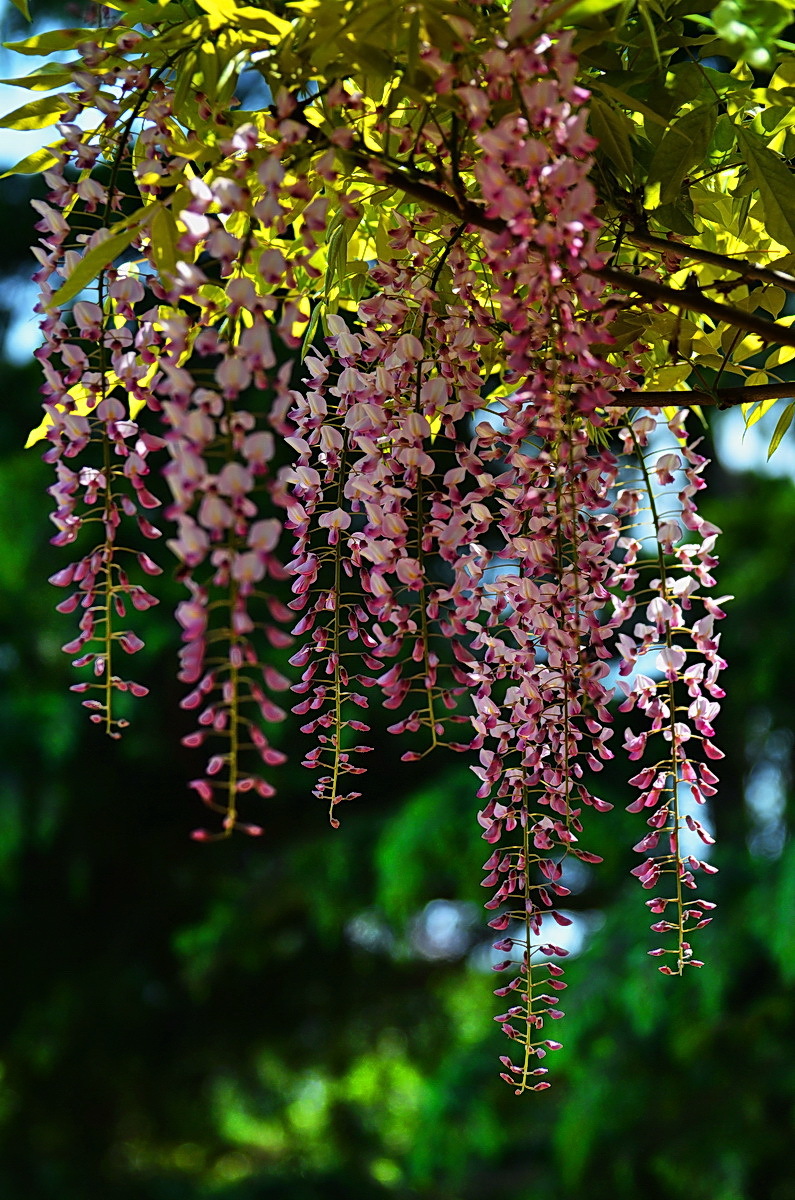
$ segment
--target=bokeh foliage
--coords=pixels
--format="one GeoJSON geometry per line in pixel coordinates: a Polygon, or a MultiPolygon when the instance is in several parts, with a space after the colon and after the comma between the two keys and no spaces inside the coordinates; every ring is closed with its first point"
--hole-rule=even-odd
{"type": "MultiPolygon", "coordinates": [[[[716,820],[719,918],[705,936],[706,969],[682,981],[658,980],[646,957],[646,933],[627,868],[621,774],[609,783],[618,811],[591,823],[591,845],[606,856],[604,877],[575,896],[571,905],[594,917],[587,951],[571,964],[572,1001],[553,1091],[518,1104],[493,1074],[500,1036],[488,1028],[492,1002],[475,905],[481,848],[469,774],[453,759],[401,768],[396,748],[382,736],[365,801],[331,834],[299,767],[284,768],[261,842],[202,847],[187,840],[195,805],[184,789],[188,760],[172,751],[182,724],[173,679],[176,648],[168,620],[177,586],[150,621],[150,675],[162,682],[119,747],[85,725],[67,693],[61,626],[44,579],[61,564],[46,543],[47,469],[21,448],[36,404],[37,371],[4,363],[0,369],[4,405],[0,418],[0,642],[2,755],[0,759],[0,916],[7,971],[0,999],[3,1038],[0,1104],[0,1195],[11,1200],[197,1200],[431,1198],[614,1200],[792,1200],[795,1194],[789,1138],[795,1121],[795,1067],[790,1050],[795,1029],[795,856],[784,811],[777,836],[754,841],[745,788],[768,767],[769,796],[779,787],[789,805],[789,739],[794,725],[791,620],[795,588],[795,493],[791,482],[713,472],[705,515],[722,526],[722,590],[737,595],[723,633],[731,683],[719,733],[727,752],[716,820]],[[460,903],[464,931],[455,956],[431,958],[421,936],[426,905],[441,899],[460,903]]],[[[3,210],[9,257],[29,240],[25,187],[8,187],[3,210]]],[[[780,5],[765,5],[771,28],[780,33],[780,5]]],[[[293,725],[284,740],[301,742],[293,725]]]]}
{"type": "MultiPolygon", "coordinates": [[[[457,956],[430,959],[418,934],[425,905],[441,899],[473,905],[480,844],[467,774],[456,761],[401,767],[388,739],[381,740],[369,795],[332,835],[298,768],[286,768],[261,841],[202,847],[188,841],[192,804],[183,787],[189,765],[171,750],[181,719],[171,685],[140,708],[138,724],[118,747],[84,724],[66,695],[58,623],[44,579],[57,563],[46,541],[45,467],[20,448],[37,381],[34,368],[5,366],[0,501],[4,532],[2,560],[2,937],[9,966],[2,994],[3,1068],[0,1187],[9,1200],[84,1200],[108,1196],[196,1200],[206,1197],[501,1197],[508,1191],[527,1200],[553,1189],[558,1196],[725,1200],[794,1196],[788,1136],[795,1113],[795,1070],[789,1050],[793,1033],[795,857],[790,840],[751,852],[744,788],[778,736],[779,784],[786,783],[793,716],[791,615],[795,585],[795,495],[791,482],[714,473],[708,516],[724,526],[722,586],[738,596],[724,634],[732,671],[720,735],[729,754],[716,806],[719,917],[705,937],[706,969],[687,981],[658,981],[645,955],[646,935],[623,853],[620,776],[610,784],[619,811],[591,822],[592,845],[607,857],[605,877],[573,898],[573,906],[605,919],[568,971],[573,994],[553,1091],[521,1104],[493,1076],[500,1035],[489,1031],[491,978],[483,966],[479,917],[468,923],[457,956]]],[[[171,679],[176,648],[167,629],[168,597],[150,632],[152,678],[171,679]]]]}

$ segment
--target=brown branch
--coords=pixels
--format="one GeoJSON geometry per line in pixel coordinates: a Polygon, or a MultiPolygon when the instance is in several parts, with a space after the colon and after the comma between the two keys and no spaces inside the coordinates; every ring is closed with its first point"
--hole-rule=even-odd
{"type": "Polygon", "coordinates": [[[494,233],[502,232],[505,227],[501,220],[488,217],[480,206],[471,201],[460,202],[448,193],[419,179],[408,176],[403,172],[394,168],[386,168],[370,155],[355,152],[360,163],[368,168],[377,165],[377,171],[371,171],[377,181],[385,183],[432,207],[455,217],[459,220],[494,233]]]}
{"type": "MultiPolygon", "coordinates": [[[[755,334],[764,342],[795,347],[795,330],[741,309],[711,300],[696,289],[677,289],[614,267],[605,267],[586,272],[626,293],[636,292],[645,299],[669,304],[674,307],[708,316],[717,322],[722,322],[755,334]]],[[[494,233],[504,232],[506,225],[502,220],[488,217],[479,205],[471,201],[461,202],[440,188],[410,176],[400,169],[387,166],[364,150],[355,149],[348,153],[379,182],[384,183],[438,210],[454,216],[457,220],[494,233]]]]}
{"type": "Polygon", "coordinates": [[[622,389],[613,393],[613,405],[618,406],[646,408],[653,407],[665,407],[675,405],[679,407],[712,406],[722,410],[743,404],[778,398],[795,398],[795,382],[790,383],[759,385],[744,387],[723,388],[711,393],[695,389],[687,391],[654,391],[622,389]]]}
{"type": "Polygon", "coordinates": [[[775,322],[740,309],[711,300],[698,289],[674,289],[641,276],[636,276],[612,267],[605,267],[599,270],[589,270],[588,273],[627,292],[635,291],[646,299],[671,304],[687,311],[698,312],[708,316],[717,322],[724,322],[757,335],[764,342],[795,347],[795,330],[779,325],[775,322]]]}
{"type": "MultiPolygon", "coordinates": [[[[765,342],[795,346],[795,331],[740,309],[710,300],[699,291],[674,289],[655,281],[610,267],[588,273],[626,291],[635,291],[648,300],[669,303],[690,311],[695,311],[756,334],[765,342]]],[[[633,391],[628,389],[613,393],[613,404],[630,407],[711,406],[721,409],[770,399],[795,397],[795,382],[720,389],[714,393],[698,390],[682,391],[633,391]]],[[[399,170],[378,165],[377,179],[430,206],[456,217],[461,222],[496,233],[502,232],[505,227],[502,221],[488,217],[478,205],[471,201],[460,202],[437,187],[412,179],[399,170]]],[[[680,247],[649,235],[650,248],[668,248],[672,245],[687,255],[692,247],[680,247]]],[[[756,273],[755,278],[777,277],[779,273],[747,264],[756,273]]],[[[370,166],[371,157],[362,154],[363,165],[370,166]]],[[[706,261],[718,258],[723,266],[723,256],[716,255],[706,261]]]]}
{"type": "Polygon", "coordinates": [[[783,272],[742,259],[734,259],[723,254],[678,242],[672,242],[648,233],[636,231],[625,231],[624,236],[625,240],[639,247],[656,250],[674,257],[705,263],[739,274],[742,279],[752,279],[776,285],[786,290],[795,292],[795,278],[783,272]]]}

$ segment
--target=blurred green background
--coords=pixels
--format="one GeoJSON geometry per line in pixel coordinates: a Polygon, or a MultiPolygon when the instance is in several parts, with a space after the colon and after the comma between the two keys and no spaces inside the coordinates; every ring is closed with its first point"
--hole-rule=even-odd
{"type": "MultiPolygon", "coordinates": [[[[21,447],[37,416],[38,373],[30,358],[31,196],[40,183],[11,179],[2,182],[0,421],[0,833],[0,1199],[5,1200],[357,1200],[361,1198],[627,1200],[795,1200],[795,995],[795,845],[791,839],[795,566],[795,455],[788,439],[769,473],[755,439],[740,446],[735,413],[721,416],[705,514],[722,526],[720,592],[737,596],[723,630],[729,694],[719,726],[722,786],[710,815],[719,841],[712,858],[721,869],[707,893],[720,902],[717,921],[700,935],[705,968],[680,981],[662,979],[645,953],[651,944],[643,893],[628,875],[641,825],[622,810],[631,797],[621,762],[601,788],[616,812],[591,821],[587,844],[607,859],[599,873],[580,871],[571,902],[575,920],[563,1050],[555,1055],[553,1090],[520,1100],[496,1076],[504,1042],[496,1028],[478,868],[487,854],[475,820],[474,779],[458,757],[401,766],[398,745],[382,738],[361,801],[347,808],[340,831],[332,833],[299,765],[279,769],[279,795],[261,811],[266,837],[201,847],[187,837],[201,815],[185,784],[197,766],[178,738],[189,726],[180,710],[170,613],[180,593],[173,582],[149,623],[144,682],[156,685],[121,745],[110,744],[84,719],[60,645],[71,635],[46,579],[67,560],[48,545],[48,468],[21,447]]],[[[297,764],[302,739],[294,723],[279,732],[297,764]]],[[[6,10],[5,36],[20,35],[6,10]]]]}

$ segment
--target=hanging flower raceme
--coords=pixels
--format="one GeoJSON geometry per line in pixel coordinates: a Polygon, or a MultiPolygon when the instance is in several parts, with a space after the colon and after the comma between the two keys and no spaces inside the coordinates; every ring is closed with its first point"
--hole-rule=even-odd
{"type": "MultiPolygon", "coordinates": [[[[260,725],[282,722],[286,713],[276,699],[289,682],[270,660],[293,640],[284,627],[293,615],[273,591],[286,574],[277,552],[283,524],[274,514],[286,501],[281,480],[272,467],[276,437],[289,431],[284,418],[292,401],[288,389],[289,361],[279,367],[275,347],[279,341],[295,347],[298,310],[292,301],[278,301],[272,293],[276,284],[295,286],[293,270],[270,241],[285,212],[273,189],[282,176],[285,121],[273,121],[271,146],[264,152],[254,126],[243,126],[219,145],[220,159],[211,182],[190,181],[191,200],[179,215],[184,231],[178,242],[176,262],[165,282],[163,301],[176,308],[187,299],[199,308],[192,323],[162,307],[143,341],[157,343],[162,374],[157,394],[163,410],[170,461],[164,470],[173,498],[166,515],[177,524],[177,536],[169,544],[181,561],[180,576],[190,595],[176,609],[182,635],[180,680],[192,686],[181,706],[198,712],[198,728],[182,740],[188,747],[210,746],[204,774],[190,783],[206,805],[223,818],[220,834],[200,828],[192,835],[199,841],[227,835],[235,828],[256,836],[262,826],[239,820],[239,795],[251,791],[267,798],[274,794],[273,785],[250,760],[272,767],[285,761],[285,753],[273,746],[260,725]],[[214,272],[221,278],[220,294],[207,281],[214,272]],[[255,172],[259,187],[243,186],[255,172]],[[245,398],[267,397],[250,407],[245,398]]],[[[160,156],[174,155],[167,139],[160,156]]]]}
{"type": "MultiPolygon", "coordinates": [[[[306,762],[323,771],[316,793],[333,806],[359,793],[338,794],[339,777],[364,770],[350,756],[369,747],[343,745],[343,730],[367,732],[368,728],[351,706],[366,707],[368,689],[377,687],[388,710],[417,705],[391,727],[392,732],[421,734],[425,745],[405,752],[404,759],[417,759],[442,742],[457,749],[467,748],[449,737],[454,726],[466,721],[455,700],[469,682],[462,664],[471,661],[459,634],[445,623],[453,594],[439,586],[438,561],[456,557],[463,519],[450,508],[451,493],[439,493],[432,428],[455,434],[455,422],[478,404],[480,379],[472,371],[476,330],[464,339],[462,305],[441,306],[434,288],[462,230],[441,229],[436,243],[422,248],[407,222],[399,222],[390,237],[396,254],[412,251],[412,269],[397,257],[377,262],[370,272],[382,293],[359,304],[359,331],[354,334],[340,316],[329,316],[328,357],[308,359],[309,387],[292,412],[298,437],[287,440],[300,455],[288,477],[296,503],[290,516],[299,534],[293,568],[299,576],[293,608],[307,611],[295,631],[309,639],[293,660],[304,669],[298,690],[308,694],[295,710],[312,718],[303,728],[320,739],[306,762]],[[455,657],[440,668],[443,640],[455,657]],[[453,536],[447,517],[458,522],[453,536]]],[[[462,251],[453,258],[463,275],[471,264],[462,251]]],[[[483,314],[483,343],[492,340],[483,314]]],[[[454,491],[455,472],[443,482],[454,491]]]]}
{"type": "Polygon", "coordinates": [[[183,706],[197,721],[182,741],[205,759],[191,786],[217,819],[196,840],[262,831],[240,808],[274,793],[270,772],[286,757],[269,727],[284,721],[287,689],[310,745],[303,757],[335,827],[340,803],[359,796],[375,695],[407,743],[404,760],[419,760],[438,746],[474,751],[482,836],[491,849],[484,880],[505,1009],[496,1019],[513,1045],[502,1076],[519,1090],[542,1090],[563,988],[568,866],[600,861],[587,847],[586,810],[609,810],[593,779],[611,755],[611,659],[617,657],[622,712],[639,712],[646,725],[625,737],[639,795],[629,809],[648,812],[636,875],[648,890],[668,975],[693,962],[690,933],[708,922],[711,901],[684,898],[713,867],[685,838],[712,839],[694,812],[715,793],[713,726],[720,697],[719,602],[710,599],[716,530],[695,509],[705,460],[687,440],[682,413],[665,424],[657,411],[629,419],[612,396],[638,387],[644,348],[611,352],[612,301],[601,283],[586,92],[576,82],[571,33],[513,37],[530,19],[520,4],[504,29],[461,18],[447,47],[420,44],[417,68],[445,103],[437,110],[413,93],[377,106],[336,77],[308,90],[295,84],[265,33],[256,61],[274,87],[267,111],[232,114],[229,105],[197,91],[193,48],[128,29],[82,48],[39,221],[46,458],[55,468],[55,543],[75,547],[76,559],[53,577],[69,591],[59,610],[79,614],[78,635],[64,647],[92,676],[74,687],[113,737],[125,722],[112,705],[115,691],[146,691],[118,674],[114,654],[142,648],[127,617],[156,603],[147,582],[162,570],[145,548],[161,534],[150,518],[163,499],[185,597],[177,607],[183,706]]]}
{"type": "MultiPolygon", "coordinates": [[[[572,442],[560,442],[557,462],[540,450],[530,480],[515,489],[523,505],[516,535],[506,544],[506,553],[516,557],[512,565],[499,567],[485,591],[491,594],[486,624],[474,643],[484,656],[474,675],[478,681],[475,726],[481,737],[479,798],[488,800],[480,814],[485,840],[496,847],[486,864],[485,886],[496,888],[486,907],[498,911],[489,924],[503,935],[495,945],[502,957],[494,969],[519,971],[497,994],[520,1001],[498,1018],[505,1033],[522,1047],[518,1063],[504,1057],[506,1079],[520,1088],[545,1086],[530,1080],[547,1072],[536,1062],[557,1045],[543,1026],[561,1015],[555,995],[563,986],[561,968],[549,960],[567,955],[549,930],[572,922],[558,907],[569,893],[563,877],[569,853],[588,863],[600,860],[580,845],[583,805],[603,811],[613,807],[593,794],[586,778],[612,756],[606,744],[610,734],[603,678],[608,668],[589,643],[589,622],[598,621],[610,565],[600,524],[586,513],[572,442]]],[[[606,487],[614,466],[608,458],[603,481],[606,487]]]]}
{"type": "Polygon", "coordinates": [[[720,605],[728,598],[712,599],[715,540],[719,530],[697,513],[694,496],[703,486],[702,474],[707,461],[688,441],[682,410],[665,425],[651,414],[639,416],[622,430],[627,456],[635,455],[636,467],[627,466],[617,500],[627,530],[618,542],[624,553],[624,574],[628,589],[638,576],[646,586],[635,589],[638,599],[617,605],[617,621],[627,626],[633,617],[641,618],[618,638],[621,660],[619,685],[625,696],[621,711],[641,713],[648,728],[625,733],[628,758],[643,764],[631,782],[641,793],[627,808],[636,814],[647,811],[648,833],[633,847],[645,860],[632,871],[645,889],[665,891],[646,902],[657,919],[651,927],[655,933],[667,935],[667,943],[648,953],[665,959],[659,969],[666,974],[681,974],[687,965],[704,965],[692,955],[691,934],[709,923],[714,902],[693,897],[699,874],[714,874],[716,867],[684,845],[686,839],[708,846],[714,841],[706,825],[693,814],[715,794],[717,778],[709,763],[724,756],[711,739],[723,692],[717,677],[726,664],[719,654],[720,635],[714,632],[714,622],[725,615],[720,605]],[[660,432],[668,434],[669,444],[658,445],[660,432]]]}
{"type": "MultiPolygon", "coordinates": [[[[339,791],[342,777],[364,771],[350,755],[365,753],[371,748],[363,744],[354,746],[343,741],[347,730],[355,737],[370,730],[359,710],[367,708],[367,700],[357,685],[357,666],[374,644],[364,628],[368,617],[351,581],[362,562],[345,537],[352,521],[344,497],[344,467],[350,449],[344,384],[329,387],[330,360],[311,357],[305,362],[310,372],[309,388],[291,411],[296,433],[287,440],[299,457],[285,476],[291,490],[286,525],[296,536],[293,561],[288,565],[296,578],[290,608],[303,614],[292,632],[306,640],[289,661],[303,673],[292,690],[304,696],[292,710],[308,720],[300,727],[303,733],[314,736],[315,745],[306,752],[304,763],[312,770],[321,772],[313,793],[327,804],[332,825],[340,824],[333,808],[343,800],[355,799],[360,793],[339,791]]],[[[339,337],[350,337],[340,319],[339,337]]],[[[343,340],[342,355],[348,348],[343,340]]]]}
{"type": "Polygon", "coordinates": [[[549,960],[567,954],[548,934],[549,923],[570,924],[558,904],[569,893],[562,879],[568,854],[596,861],[579,843],[583,805],[605,810],[613,806],[593,795],[586,778],[608,758],[607,632],[601,614],[607,600],[618,523],[606,510],[617,467],[611,454],[589,446],[588,418],[610,398],[603,381],[619,382],[614,372],[590,350],[595,340],[608,340],[605,316],[588,319],[599,298],[586,267],[597,265],[592,192],[586,180],[592,141],[584,132],[583,91],[570,86],[571,58],[566,41],[542,40],[534,47],[486,52],[476,105],[469,87],[459,89],[482,153],[475,167],[489,220],[502,228],[483,237],[494,296],[504,323],[510,391],[492,420],[479,423],[473,443],[458,448],[460,467],[477,485],[467,498],[494,513],[488,532],[494,548],[481,553],[481,615],[469,624],[474,634],[475,728],[479,747],[483,837],[497,848],[486,863],[486,886],[497,888],[487,907],[498,911],[489,924],[504,935],[495,946],[504,957],[494,967],[516,973],[496,994],[519,1001],[496,1019],[521,1050],[518,1063],[506,1056],[504,1078],[521,1089],[547,1087],[539,1061],[557,1044],[544,1024],[561,1016],[555,995],[563,986],[560,967],[549,960]],[[491,104],[500,103],[500,118],[490,120],[491,104]],[[505,112],[508,95],[516,97],[516,109],[505,112]]]}
{"type": "MultiPolygon", "coordinates": [[[[104,55],[108,62],[91,77],[76,71],[79,90],[69,95],[70,109],[63,114],[57,160],[44,176],[50,190],[48,202],[32,201],[41,218],[36,227],[43,235],[38,249],[41,325],[45,343],[36,353],[44,368],[44,421],[30,440],[43,436],[49,444],[43,458],[55,467],[57,479],[49,490],[57,505],[51,516],[58,530],[53,544],[74,547],[83,554],[52,577],[52,583],[72,590],[57,608],[64,613],[80,612],[77,635],[63,646],[77,667],[90,667],[92,679],[75,684],[93,720],[115,738],[128,721],[117,715],[116,693],[145,696],[147,688],[120,675],[119,649],[126,655],[137,653],[144,644],[129,624],[131,617],[158,602],[148,589],[149,578],[162,571],[143,546],[161,533],[149,518],[161,502],[148,486],[148,455],[163,444],[132,417],[147,399],[146,370],[131,375],[126,366],[132,335],[123,322],[143,300],[144,290],[134,271],[109,267],[100,272],[92,296],[83,294],[68,313],[62,305],[77,291],[85,263],[102,249],[110,214],[118,212],[122,196],[114,180],[131,149],[124,129],[115,125],[120,111],[131,106],[147,75],[104,55]],[[76,122],[88,110],[101,112],[100,123],[86,132],[76,122]],[[86,174],[94,167],[110,167],[111,183],[106,186],[86,174]],[[83,171],[73,181],[73,167],[83,171]],[[123,400],[126,389],[132,405],[123,400]]],[[[96,47],[85,47],[86,61],[99,56],[96,47]]]]}

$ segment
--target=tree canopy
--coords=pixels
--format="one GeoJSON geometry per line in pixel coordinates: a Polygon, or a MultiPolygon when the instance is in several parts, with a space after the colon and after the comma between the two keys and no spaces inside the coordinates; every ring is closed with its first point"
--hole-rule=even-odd
{"type": "MultiPolygon", "coordinates": [[[[142,651],[153,578],[162,574],[161,509],[187,598],[179,600],[181,706],[197,718],[181,742],[204,757],[191,786],[214,817],[193,838],[211,842],[237,831],[258,837],[289,741],[277,731],[290,706],[307,738],[302,756],[335,828],[373,749],[377,694],[411,763],[442,747],[471,755],[485,842],[489,917],[502,978],[503,1077],[520,1091],[544,1089],[567,953],[553,931],[572,923],[565,904],[579,871],[603,859],[595,814],[612,808],[595,779],[611,759],[617,708],[642,728],[624,727],[624,752],[634,765],[624,807],[647,822],[632,832],[663,974],[701,966],[690,938],[710,923],[714,900],[690,895],[713,872],[710,823],[697,815],[716,792],[714,724],[724,694],[715,580],[717,526],[697,510],[708,463],[693,435],[703,408],[741,405],[750,424],[791,393],[795,232],[790,171],[795,49],[785,38],[791,5],[606,4],[338,3],[236,4],[231,0],[121,4],[97,27],[49,31],[12,45],[21,55],[57,55],[22,81],[38,96],[3,120],[8,128],[57,126],[59,137],[13,170],[45,179],[49,198],[36,200],[45,416],[28,439],[54,468],[55,546],[73,547],[72,560],[52,575],[78,633],[63,647],[84,675],[74,686],[93,721],[117,740],[148,687],[123,675],[122,658],[142,651]]],[[[795,410],[785,403],[770,448],[781,443],[795,410]]]]}

